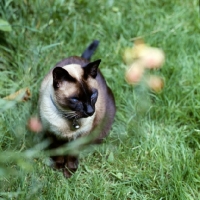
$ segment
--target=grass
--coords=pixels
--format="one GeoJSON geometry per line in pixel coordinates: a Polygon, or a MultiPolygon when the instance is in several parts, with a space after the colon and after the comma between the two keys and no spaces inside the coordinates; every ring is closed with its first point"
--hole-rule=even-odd
{"type": "Polygon", "coordinates": [[[200,45],[199,2],[195,0],[172,1],[168,0],[132,1],[124,0],[120,1],[110,0],[88,1],[84,0],[70,1],[59,0],[53,1],[30,0],[20,1],[1,1],[0,14],[1,18],[11,24],[12,32],[1,32],[0,49],[0,103],[1,107],[0,124],[0,199],[102,199],[112,199],[171,200],[200,199],[200,131],[199,127],[200,119],[200,90],[199,75],[200,45]],[[41,81],[50,68],[63,58],[72,55],[80,55],[85,48],[94,39],[100,39],[100,46],[93,59],[102,58],[101,69],[109,85],[114,92],[117,106],[117,115],[111,132],[103,145],[89,148],[81,152],[80,166],[76,174],[70,179],[66,180],[62,174],[48,167],[46,157],[42,150],[44,144],[40,144],[33,134],[27,130],[26,126],[28,118],[37,114],[38,91],[41,81]],[[122,53],[125,48],[132,45],[133,39],[141,36],[149,45],[162,48],[166,54],[166,61],[162,69],[153,73],[161,74],[165,79],[165,87],[161,93],[155,94],[139,86],[135,87],[128,85],[124,79],[125,66],[122,60],[122,53]],[[6,102],[1,98],[25,87],[29,87],[32,94],[31,101],[22,103],[14,102],[6,102]]]}

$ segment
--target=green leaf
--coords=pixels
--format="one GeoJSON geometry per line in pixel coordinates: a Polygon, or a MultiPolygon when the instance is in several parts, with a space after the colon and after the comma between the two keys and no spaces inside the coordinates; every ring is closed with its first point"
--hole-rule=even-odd
{"type": "Polygon", "coordinates": [[[114,158],[113,152],[111,152],[108,157],[108,162],[113,163],[115,159],[114,158]]]}
{"type": "Polygon", "coordinates": [[[2,19],[0,19],[0,30],[3,31],[8,32],[12,31],[12,28],[10,24],[6,21],[2,19]]]}

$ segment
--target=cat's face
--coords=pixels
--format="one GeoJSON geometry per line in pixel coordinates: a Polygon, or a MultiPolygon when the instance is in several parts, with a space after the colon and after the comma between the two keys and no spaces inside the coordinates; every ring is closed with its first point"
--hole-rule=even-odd
{"type": "Polygon", "coordinates": [[[58,67],[54,68],[53,72],[53,85],[55,97],[54,96],[55,102],[59,107],[68,119],[72,119],[76,118],[77,119],[92,116],[95,111],[95,104],[97,100],[98,96],[98,85],[96,79],[95,79],[97,75],[98,71],[98,67],[100,63],[100,60],[97,60],[86,65],[82,67],[77,64],[73,64],[67,65],[63,67],[58,67]]]}

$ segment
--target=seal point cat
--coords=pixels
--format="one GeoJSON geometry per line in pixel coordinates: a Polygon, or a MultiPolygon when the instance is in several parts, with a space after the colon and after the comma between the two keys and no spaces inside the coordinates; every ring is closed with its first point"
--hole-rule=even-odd
{"type": "MultiPolygon", "coordinates": [[[[90,60],[99,43],[96,39],[88,47],[83,53],[81,57],[73,56],[65,59],[57,63],[53,69],[51,69],[42,82],[40,90],[39,109],[40,118],[45,136],[45,137],[50,139],[51,143],[48,149],[56,149],[78,138],[92,134],[92,132],[98,132],[90,143],[101,143],[103,139],[107,136],[113,122],[116,110],[114,98],[112,91],[107,85],[105,80],[99,69],[99,66],[102,60],[99,59],[92,62],[90,60]]],[[[51,157],[55,168],[62,170],[65,177],[68,178],[78,169],[78,155],[68,154],[66,155],[54,156],[51,157]]]]}

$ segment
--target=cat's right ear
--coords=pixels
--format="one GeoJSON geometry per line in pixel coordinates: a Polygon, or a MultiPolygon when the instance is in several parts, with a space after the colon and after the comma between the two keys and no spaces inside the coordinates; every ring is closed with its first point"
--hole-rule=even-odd
{"type": "Polygon", "coordinates": [[[54,89],[56,89],[60,87],[64,81],[76,82],[75,81],[75,79],[67,72],[69,71],[67,71],[61,67],[55,67],[53,70],[52,74],[53,76],[53,85],[54,89]]]}
{"type": "Polygon", "coordinates": [[[101,61],[101,59],[94,61],[87,64],[88,65],[83,66],[84,72],[84,77],[85,75],[86,79],[89,74],[92,78],[96,78],[98,71],[98,67],[101,61]]]}

